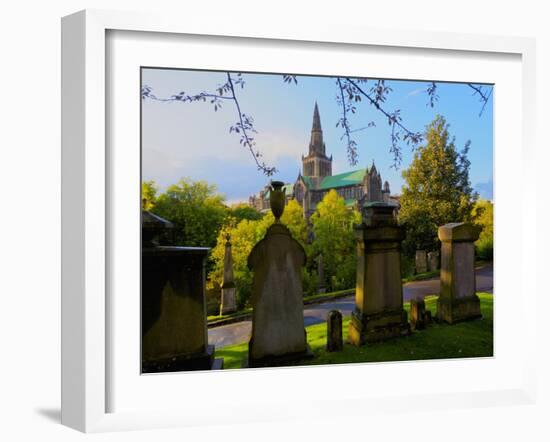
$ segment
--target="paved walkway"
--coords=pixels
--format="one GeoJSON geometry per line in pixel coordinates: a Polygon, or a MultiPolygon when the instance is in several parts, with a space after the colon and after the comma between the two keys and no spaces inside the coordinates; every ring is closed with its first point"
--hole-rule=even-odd
{"type": "MultiPolygon", "coordinates": [[[[209,344],[214,344],[217,348],[245,342],[249,340],[251,331],[251,320],[240,322],[214,328],[208,330],[209,344]]],[[[304,321],[306,326],[313,324],[324,322],[329,311],[335,309],[340,310],[344,316],[350,315],[354,307],[354,295],[320,304],[309,305],[304,308],[304,321]]],[[[404,300],[408,301],[412,298],[438,294],[440,285],[439,278],[427,279],[429,280],[417,281],[408,283],[403,286],[404,300]]],[[[492,293],[493,287],[493,266],[490,264],[476,269],[476,285],[477,291],[492,293]]]]}

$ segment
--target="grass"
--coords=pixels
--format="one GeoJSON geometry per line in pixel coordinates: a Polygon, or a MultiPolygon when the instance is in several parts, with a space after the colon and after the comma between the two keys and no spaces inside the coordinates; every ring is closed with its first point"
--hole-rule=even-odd
{"type": "Polygon", "coordinates": [[[207,317],[207,321],[215,321],[225,319],[242,316],[245,316],[252,312],[252,308],[246,308],[233,313],[222,315],[210,315],[207,317]]]}
{"type": "Polygon", "coordinates": [[[402,282],[405,283],[429,279],[437,277],[440,275],[440,270],[433,270],[435,271],[426,272],[413,275],[402,278],[402,282]]]}
{"type": "Polygon", "coordinates": [[[354,293],[355,288],[349,288],[351,289],[342,290],[326,293],[321,293],[313,295],[305,296],[304,295],[303,301],[304,299],[304,303],[311,303],[320,300],[328,300],[332,298],[337,297],[341,295],[352,294],[354,293]]]}
{"type": "MultiPolygon", "coordinates": [[[[476,357],[488,357],[493,355],[493,295],[485,293],[478,293],[481,301],[482,319],[464,322],[453,325],[434,323],[424,330],[412,332],[410,336],[392,339],[381,343],[371,344],[361,347],[356,347],[346,343],[342,352],[332,353],[325,351],[326,339],[326,323],[314,324],[306,328],[308,341],[315,355],[314,359],[298,362],[292,365],[309,365],[332,364],[360,362],[377,362],[476,357]]],[[[224,369],[230,369],[240,368],[248,350],[248,342],[226,347],[216,350],[216,358],[224,357],[224,369]]],[[[431,296],[426,298],[426,308],[430,310],[435,314],[437,297],[431,296]]],[[[345,317],[343,324],[344,342],[346,342],[349,324],[349,317],[345,317]]],[[[405,309],[409,311],[409,303],[405,303],[405,309]]]]}

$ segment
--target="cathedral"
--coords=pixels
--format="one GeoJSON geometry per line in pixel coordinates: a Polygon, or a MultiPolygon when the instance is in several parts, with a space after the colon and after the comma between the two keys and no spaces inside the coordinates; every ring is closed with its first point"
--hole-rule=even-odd
{"type": "MultiPolygon", "coordinates": [[[[390,197],[390,188],[387,180],[382,186],[382,179],[374,164],[370,168],[366,168],[333,175],[332,170],[332,155],[328,158],[326,151],[317,103],[315,103],[309,148],[307,156],[302,155],[302,170],[294,183],[286,184],[285,188],[287,201],[295,198],[303,208],[305,217],[309,218],[314,212],[318,204],[332,188],[344,199],[347,206],[361,209],[365,203],[383,201],[398,206],[398,200],[394,197],[390,197]]],[[[256,195],[249,197],[249,205],[259,211],[265,211],[270,208],[269,199],[269,186],[266,187],[256,195]]]]}

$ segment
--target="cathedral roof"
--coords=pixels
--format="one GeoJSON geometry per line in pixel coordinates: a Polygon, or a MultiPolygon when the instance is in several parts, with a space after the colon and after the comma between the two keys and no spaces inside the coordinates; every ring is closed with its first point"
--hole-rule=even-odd
{"type": "Polygon", "coordinates": [[[335,175],[329,176],[324,177],[318,189],[325,190],[353,185],[360,184],[363,180],[368,171],[367,168],[351,171],[335,175]]]}
{"type": "MultiPolygon", "coordinates": [[[[287,196],[292,194],[294,190],[294,184],[290,183],[291,184],[286,184],[281,188],[285,191],[285,195],[287,196]]],[[[264,194],[264,198],[267,199],[269,199],[270,193],[270,191],[266,191],[264,194]]]]}

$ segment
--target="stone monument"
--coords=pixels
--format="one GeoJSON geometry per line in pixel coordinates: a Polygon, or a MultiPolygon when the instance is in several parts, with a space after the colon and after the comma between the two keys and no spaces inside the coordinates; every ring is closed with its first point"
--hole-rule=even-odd
{"type": "Polygon", "coordinates": [[[233,263],[231,249],[230,235],[227,233],[226,237],[223,274],[223,281],[221,285],[221,295],[220,314],[223,315],[235,312],[237,310],[236,297],[236,289],[234,281],[233,268],[233,263]]]}
{"type": "Polygon", "coordinates": [[[351,319],[349,331],[349,341],[355,345],[362,345],[366,343],[409,334],[410,330],[406,312],[403,308],[403,294],[401,278],[401,243],[404,238],[403,228],[398,226],[394,213],[394,206],[381,202],[373,202],[365,205],[362,224],[355,227],[357,242],[358,259],[355,306],[351,319]]]}
{"type": "Polygon", "coordinates": [[[324,272],[323,257],[322,253],[320,253],[317,260],[318,270],[317,272],[318,276],[318,288],[317,293],[322,294],[326,292],[325,281],[324,276],[324,272]]]}
{"type": "Polygon", "coordinates": [[[327,339],[326,350],[329,352],[337,352],[343,350],[342,315],[340,311],[336,310],[331,310],[327,316],[327,339]]]}
{"type": "Polygon", "coordinates": [[[411,299],[410,304],[410,320],[411,328],[415,330],[421,330],[426,328],[432,321],[431,311],[425,309],[425,302],[423,298],[418,298],[416,299],[411,299]]]}
{"type": "Polygon", "coordinates": [[[480,301],[476,293],[475,266],[475,250],[474,243],[478,238],[482,228],[468,223],[450,223],[438,228],[438,236],[441,242],[441,282],[440,295],[437,302],[437,319],[453,324],[460,321],[481,317],[480,301]]]}
{"type": "Polygon", "coordinates": [[[274,224],[269,227],[264,238],[255,245],[248,258],[248,266],[253,272],[253,277],[251,301],[253,309],[252,318],[252,334],[249,344],[248,367],[256,367],[284,365],[289,362],[313,356],[307,344],[303,312],[303,293],[301,269],[306,264],[306,257],[303,247],[292,236],[288,228],[281,223],[280,218],[284,210],[285,196],[282,182],[272,182],[270,194],[271,209],[276,219],[274,224]]]}
{"type": "Polygon", "coordinates": [[[204,266],[209,248],[165,246],[159,245],[156,238],[168,228],[172,227],[171,223],[149,212],[142,211],[142,373],[194,370],[208,370],[214,368],[222,368],[223,360],[214,360],[214,346],[208,346],[205,294],[205,273],[204,266]]]}
{"type": "Polygon", "coordinates": [[[439,255],[440,255],[438,251],[432,251],[427,254],[428,264],[428,271],[433,272],[431,271],[435,271],[439,269],[439,255]]]}
{"type": "Polygon", "coordinates": [[[427,272],[428,270],[427,254],[426,250],[417,250],[415,256],[415,270],[416,274],[423,273],[427,272]]]}

